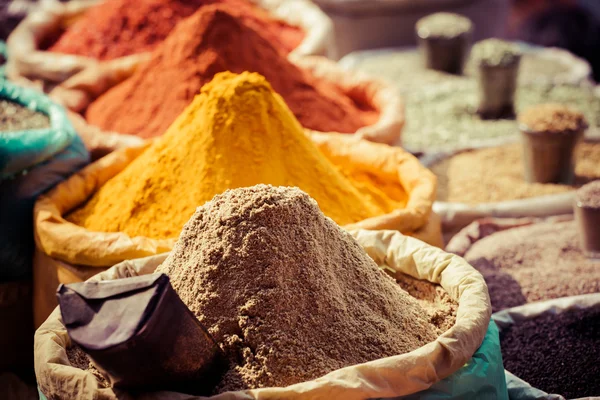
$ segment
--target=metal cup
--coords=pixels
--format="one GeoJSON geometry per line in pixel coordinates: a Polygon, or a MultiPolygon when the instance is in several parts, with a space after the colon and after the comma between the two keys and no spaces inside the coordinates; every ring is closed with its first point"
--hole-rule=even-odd
{"type": "Polygon", "coordinates": [[[423,37],[417,33],[419,48],[422,57],[426,68],[440,71],[452,74],[462,75],[470,49],[472,37],[471,31],[467,31],[457,36],[446,38],[447,37],[433,36],[423,37]]]}
{"type": "Polygon", "coordinates": [[[507,66],[493,66],[482,64],[479,66],[478,75],[479,101],[478,112],[483,119],[488,119],[511,118],[515,116],[515,107],[514,107],[520,61],[520,56],[515,62],[507,66]]]}
{"type": "Polygon", "coordinates": [[[577,200],[575,202],[574,211],[581,247],[586,257],[600,261],[600,208],[592,207],[587,207],[577,200]]]}
{"type": "Polygon", "coordinates": [[[573,183],[575,176],[574,169],[575,165],[574,156],[574,152],[577,145],[584,135],[585,127],[575,132],[537,132],[529,130],[526,126],[521,125],[520,129],[523,148],[523,157],[525,169],[524,173],[526,181],[532,183],[547,183],[564,184],[568,185],[573,183]]]}

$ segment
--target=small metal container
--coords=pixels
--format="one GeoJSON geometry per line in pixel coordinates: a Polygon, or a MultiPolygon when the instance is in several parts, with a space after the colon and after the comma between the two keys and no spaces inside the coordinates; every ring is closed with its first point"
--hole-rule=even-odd
{"type": "Polygon", "coordinates": [[[435,37],[428,37],[426,38],[418,36],[419,49],[422,55],[426,68],[462,76],[469,53],[471,42],[471,31],[453,38],[435,37]]]}
{"type": "Polygon", "coordinates": [[[416,34],[420,52],[422,56],[426,68],[458,75],[462,75],[471,48],[473,26],[471,22],[465,17],[456,14],[446,13],[436,13],[423,18],[416,23],[416,34]]]}
{"type": "Polygon", "coordinates": [[[515,99],[519,70],[520,56],[515,62],[509,65],[501,65],[495,66],[483,64],[479,65],[478,72],[479,101],[478,112],[482,119],[488,119],[513,118],[515,115],[515,99]]]}
{"type": "Polygon", "coordinates": [[[536,132],[521,124],[520,127],[523,155],[524,167],[524,175],[527,182],[534,183],[549,183],[569,185],[573,183],[575,176],[574,170],[575,166],[574,153],[577,145],[583,137],[585,132],[585,127],[575,132],[536,132]]]}
{"type": "Polygon", "coordinates": [[[579,195],[575,200],[574,207],[574,212],[582,250],[586,257],[600,261],[600,207],[595,204],[585,203],[579,195]]]}

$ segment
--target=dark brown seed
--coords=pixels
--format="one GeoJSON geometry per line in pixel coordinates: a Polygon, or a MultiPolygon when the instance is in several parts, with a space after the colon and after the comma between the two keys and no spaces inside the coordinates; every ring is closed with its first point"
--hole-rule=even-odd
{"type": "Polygon", "coordinates": [[[592,309],[573,310],[557,314],[545,314],[518,324],[500,333],[502,353],[505,368],[533,386],[549,393],[560,394],[567,398],[575,398],[600,395],[600,315],[600,306],[592,309]]]}

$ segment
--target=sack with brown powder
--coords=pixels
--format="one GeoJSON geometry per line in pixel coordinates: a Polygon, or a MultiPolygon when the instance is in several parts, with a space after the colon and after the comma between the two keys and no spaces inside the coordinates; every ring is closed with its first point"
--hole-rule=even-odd
{"type": "Polygon", "coordinates": [[[543,219],[529,218],[488,218],[477,220],[459,232],[447,245],[446,251],[462,256],[483,275],[487,283],[494,312],[528,303],[558,298],[600,292],[600,270],[598,263],[586,257],[582,249],[576,223],[571,214],[543,219]]]}
{"type": "MultiPolygon", "coordinates": [[[[188,223],[174,250],[158,270],[170,275],[174,288],[230,357],[230,370],[215,391],[244,390],[217,396],[306,398],[326,395],[330,398],[356,399],[399,396],[423,390],[460,369],[481,344],[488,326],[489,308],[487,293],[480,276],[459,258],[392,231],[357,231],[353,234],[374,260],[369,259],[354,239],[321,214],[313,201],[297,189],[260,186],[229,191],[200,208],[188,223]],[[376,262],[417,278],[439,283],[459,303],[455,325],[443,333],[412,298],[402,291],[376,267],[376,262]],[[356,387],[357,379],[366,383],[356,387]],[[346,351],[350,342],[354,351],[346,351]]],[[[87,387],[82,399],[101,393],[109,398],[116,396],[111,388],[100,388],[90,372],[74,372],[64,351],[70,345],[57,309],[36,334],[36,369],[41,391],[50,397],[63,398],[75,387],[87,387]],[[58,361],[49,363],[49,356],[58,361]]],[[[97,276],[94,280],[112,279],[154,272],[164,255],[123,263],[97,276]]],[[[469,390],[490,385],[498,389],[498,398],[506,398],[505,388],[496,377],[473,374],[469,390]]],[[[180,398],[176,393],[150,393],[151,398],[180,398]]],[[[496,358],[492,365],[502,365],[496,358]]]]}

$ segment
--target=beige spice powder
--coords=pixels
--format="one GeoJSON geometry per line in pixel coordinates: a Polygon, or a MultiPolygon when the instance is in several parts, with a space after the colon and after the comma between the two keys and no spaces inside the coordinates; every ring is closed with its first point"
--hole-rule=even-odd
{"type": "Polygon", "coordinates": [[[518,119],[521,124],[529,130],[534,132],[561,133],[572,133],[577,132],[588,126],[585,117],[582,113],[563,105],[557,104],[543,104],[537,106],[531,107],[527,109],[520,114],[518,119]]]}
{"type": "Polygon", "coordinates": [[[443,330],[433,323],[421,304],[378,268],[356,241],[330,219],[325,217],[311,198],[297,188],[278,188],[259,184],[254,187],[228,191],[199,208],[187,224],[169,257],[156,271],[168,274],[173,286],[184,302],[207,328],[228,356],[230,366],[215,392],[272,386],[285,386],[319,377],[339,368],[412,351],[436,339],[443,330]]]}
{"type": "Polygon", "coordinates": [[[473,204],[514,200],[567,192],[595,179],[600,179],[600,143],[584,142],[577,147],[575,156],[576,164],[576,181],[574,186],[555,184],[527,183],[524,178],[524,170],[521,145],[517,143],[508,145],[462,152],[432,165],[431,169],[438,178],[438,186],[437,199],[440,201],[457,202],[473,204]]]}

